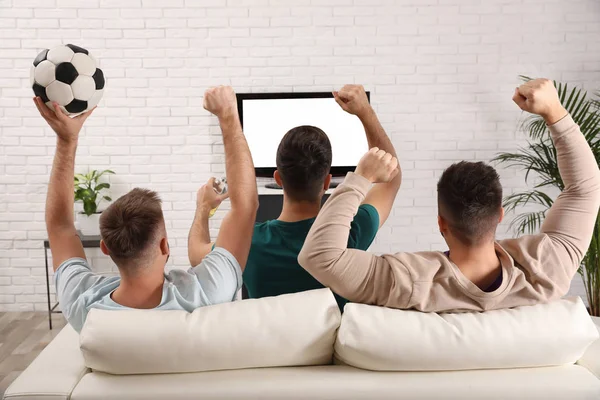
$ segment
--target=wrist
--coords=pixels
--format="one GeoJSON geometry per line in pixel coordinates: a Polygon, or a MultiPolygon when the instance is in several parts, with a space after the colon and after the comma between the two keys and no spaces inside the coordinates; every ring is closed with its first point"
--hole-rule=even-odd
{"type": "Polygon", "coordinates": [[[198,217],[203,218],[208,218],[212,209],[210,206],[204,203],[197,205],[196,213],[198,217]]]}
{"type": "Polygon", "coordinates": [[[57,147],[69,148],[70,149],[76,148],[78,143],[78,137],[66,139],[62,138],[59,136],[57,136],[57,147]]]}
{"type": "Polygon", "coordinates": [[[568,112],[562,105],[558,105],[560,106],[555,107],[548,112],[540,116],[542,116],[548,126],[554,125],[556,123],[565,117],[568,113],[568,112]]]}
{"type": "Polygon", "coordinates": [[[374,183],[374,181],[373,177],[366,173],[358,169],[357,168],[354,172],[354,174],[359,176],[363,178],[368,180],[369,182],[374,183]]]}
{"type": "Polygon", "coordinates": [[[373,117],[373,116],[377,116],[372,106],[369,105],[362,110],[358,113],[357,112],[357,117],[363,122],[367,121],[373,117]]]}
{"type": "Polygon", "coordinates": [[[236,109],[232,108],[231,109],[223,111],[218,117],[220,124],[226,124],[234,122],[239,119],[238,114],[236,109]]]}

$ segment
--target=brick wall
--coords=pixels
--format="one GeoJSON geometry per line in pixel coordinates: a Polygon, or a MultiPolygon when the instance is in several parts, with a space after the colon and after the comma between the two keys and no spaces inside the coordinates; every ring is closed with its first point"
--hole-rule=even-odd
{"type": "MultiPolygon", "coordinates": [[[[445,166],[456,160],[489,160],[496,152],[515,149],[524,140],[517,127],[521,114],[510,98],[520,74],[549,77],[597,89],[600,76],[600,2],[591,0],[203,0],[0,0],[0,311],[45,309],[45,285],[42,240],[45,236],[43,212],[47,180],[54,150],[54,136],[32,106],[28,67],[40,49],[71,42],[92,50],[108,76],[105,98],[82,132],[76,170],[113,168],[118,174],[111,178],[114,198],[137,186],[152,188],[162,193],[172,253],[169,268],[186,266],[186,236],[193,217],[195,190],[212,175],[223,175],[223,149],[216,121],[201,108],[203,91],[210,85],[231,84],[239,91],[306,91],[331,90],[345,83],[362,83],[372,92],[372,102],[399,152],[405,180],[392,215],[371,249],[378,252],[445,248],[436,228],[435,181],[445,166]]],[[[507,193],[523,187],[523,172],[504,169],[500,170],[507,193]]],[[[111,263],[98,252],[88,252],[96,270],[111,271],[111,263]]],[[[211,222],[216,230],[226,205],[211,222]]],[[[503,224],[498,236],[512,235],[503,224]]],[[[575,285],[575,293],[582,293],[581,285],[575,285]]]]}

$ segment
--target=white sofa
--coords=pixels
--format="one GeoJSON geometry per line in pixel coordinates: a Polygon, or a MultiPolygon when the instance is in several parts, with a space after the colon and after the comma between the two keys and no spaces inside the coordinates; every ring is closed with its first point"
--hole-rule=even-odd
{"type": "MultiPolygon", "coordinates": [[[[259,300],[254,303],[241,302],[205,308],[197,314],[173,314],[167,325],[152,322],[166,317],[146,314],[132,322],[132,315],[98,313],[90,315],[81,337],[68,325],[59,334],[7,390],[3,399],[72,399],[76,400],[107,399],[373,399],[600,399],[600,339],[585,347],[575,363],[544,367],[449,371],[429,371],[379,372],[342,365],[320,365],[259,368],[248,368],[249,365],[312,364],[324,363],[318,356],[328,345],[332,356],[335,351],[345,362],[361,364],[366,356],[370,365],[380,365],[387,370],[404,367],[394,365],[394,356],[385,362],[376,360],[387,357],[380,351],[390,345],[390,353],[407,350],[406,344],[399,340],[417,332],[408,325],[403,332],[399,321],[422,318],[428,326],[438,324],[423,340],[438,340],[431,335],[451,333],[450,348],[459,349],[461,338],[470,340],[464,325],[468,318],[451,315],[450,319],[432,320],[430,315],[358,305],[346,309],[339,331],[340,317],[331,294],[326,301],[322,290],[313,294],[293,295],[282,300],[277,298],[259,300]],[[198,337],[192,344],[179,343],[168,346],[148,346],[137,349],[130,343],[153,323],[157,332],[155,339],[163,342],[171,327],[175,339],[182,331],[198,337]],[[235,359],[229,356],[240,352],[230,340],[261,333],[267,336],[266,340],[257,339],[253,348],[240,356],[242,369],[235,369],[235,359]],[[389,343],[374,338],[382,323],[396,327],[399,337],[389,337],[389,343]],[[269,344],[290,346],[263,357],[257,357],[269,344]],[[360,349],[360,337],[381,342],[370,356],[373,345],[360,349]],[[365,313],[372,314],[365,329],[351,319],[365,313]],[[178,370],[208,369],[211,363],[217,363],[219,371],[171,373],[178,370]],[[233,329],[231,314],[237,313],[246,329],[233,329]],[[261,319],[268,317],[279,322],[266,331],[261,319]],[[123,325],[106,329],[106,319],[114,317],[123,325]],[[214,358],[220,352],[209,347],[222,347],[225,342],[229,347],[222,351],[224,360],[214,358]],[[146,366],[152,357],[165,360],[146,366]],[[195,360],[197,350],[203,352],[203,360],[195,360]],[[147,373],[162,368],[169,373],[147,373]],[[181,346],[194,346],[185,354],[181,346]],[[287,327],[291,337],[279,330],[287,327]],[[248,315],[253,308],[259,316],[248,315]],[[207,320],[213,327],[206,331],[207,320]],[[343,351],[344,345],[353,351],[343,351]],[[111,374],[99,370],[119,372],[111,374]],[[115,354],[124,354],[121,360],[115,354]]],[[[507,363],[527,361],[527,355],[517,354],[505,357],[490,346],[490,356],[507,363]]],[[[573,330],[571,341],[590,337],[589,327],[584,324],[573,330]]],[[[469,325],[471,333],[494,326],[495,322],[489,319],[469,325]]],[[[540,348],[554,340],[556,335],[550,333],[539,339],[540,348]]],[[[477,359],[475,353],[465,353],[466,364],[477,359]]],[[[600,319],[595,319],[591,329],[600,332],[600,319]]],[[[544,354],[533,351],[530,356],[544,361],[544,354]]],[[[461,370],[461,364],[460,356],[454,364],[461,370]]],[[[242,338],[240,346],[249,346],[242,338]]],[[[508,318],[498,313],[494,318],[508,318]]]]}

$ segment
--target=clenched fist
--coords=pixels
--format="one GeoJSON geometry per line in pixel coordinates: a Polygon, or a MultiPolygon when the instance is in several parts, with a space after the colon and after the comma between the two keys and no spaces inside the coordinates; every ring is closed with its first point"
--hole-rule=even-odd
{"type": "Polygon", "coordinates": [[[215,115],[220,119],[230,117],[236,117],[238,112],[237,107],[237,101],[235,92],[231,86],[219,86],[217,87],[208,89],[205,93],[204,98],[204,108],[215,115]]]}
{"type": "Polygon", "coordinates": [[[547,124],[551,125],[557,122],[565,116],[567,112],[560,102],[557,91],[552,81],[545,79],[536,79],[527,82],[515,89],[513,100],[522,110],[539,115],[544,118],[547,124]]]}
{"type": "Polygon", "coordinates": [[[346,85],[339,90],[340,91],[332,92],[336,101],[344,111],[357,116],[360,118],[370,111],[373,111],[369,103],[368,98],[363,86],[359,85],[346,85]]]}
{"type": "Polygon", "coordinates": [[[399,166],[397,158],[386,152],[376,147],[369,150],[362,158],[359,162],[355,172],[356,174],[364,177],[373,183],[387,183],[399,174],[399,166]]]}

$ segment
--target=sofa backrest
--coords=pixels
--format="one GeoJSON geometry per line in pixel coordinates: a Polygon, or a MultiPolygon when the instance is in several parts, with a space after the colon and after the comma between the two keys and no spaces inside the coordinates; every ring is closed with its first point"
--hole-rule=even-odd
{"type": "Polygon", "coordinates": [[[598,339],[599,334],[580,298],[568,298],[545,304],[477,313],[441,314],[383,308],[357,304],[346,305],[335,345],[335,356],[341,362],[359,368],[382,371],[431,371],[552,366],[573,363],[579,360],[589,345],[598,339]]]}
{"type": "Polygon", "coordinates": [[[342,316],[329,288],[307,292],[253,300],[247,300],[199,308],[191,313],[180,311],[133,310],[111,311],[91,309],[80,336],[80,345],[86,366],[94,370],[115,374],[179,373],[264,367],[317,365],[331,364],[336,333],[342,316]]]}
{"type": "Polygon", "coordinates": [[[91,310],[80,336],[80,345],[86,366],[94,370],[114,374],[180,373],[265,367],[317,365],[330,364],[335,350],[335,357],[341,362],[358,368],[385,371],[430,371],[553,366],[573,363],[580,359],[588,346],[599,338],[599,333],[580,298],[569,298],[545,304],[479,313],[434,314],[347,303],[342,317],[331,292],[327,289],[313,291],[255,300],[247,300],[201,308],[193,312],[128,310],[118,311],[91,310]]]}

